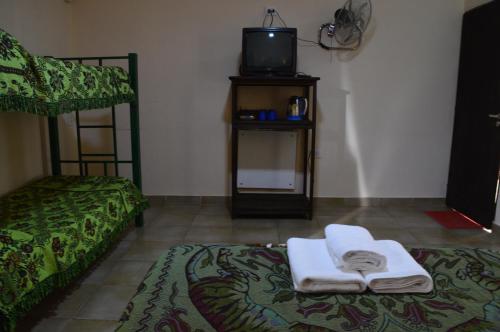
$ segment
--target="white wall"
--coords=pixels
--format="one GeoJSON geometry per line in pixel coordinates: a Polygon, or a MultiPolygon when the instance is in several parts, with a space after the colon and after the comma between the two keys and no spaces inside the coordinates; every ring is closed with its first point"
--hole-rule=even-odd
{"type": "MultiPolygon", "coordinates": [[[[43,1],[31,0],[1,0],[0,5],[0,27],[13,35],[31,52],[43,55],[66,55],[69,51],[69,36],[71,13],[71,8],[61,0],[47,0],[43,1]]],[[[42,138],[43,125],[41,118],[34,115],[14,113],[0,113],[0,195],[14,189],[35,178],[42,176],[44,172],[42,138]]]]}
{"type": "MultiPolygon", "coordinates": [[[[374,17],[362,50],[357,54],[332,54],[315,47],[299,47],[299,70],[322,77],[319,83],[319,115],[317,177],[317,195],[347,197],[444,197],[447,177],[454,107],[463,2],[454,0],[433,1],[391,0],[374,0],[374,17]]],[[[343,1],[319,0],[312,1],[288,0],[247,1],[223,0],[212,1],[108,0],[77,0],[73,2],[74,53],[81,55],[111,55],[139,52],[142,154],[144,193],[159,195],[226,195],[229,187],[229,125],[230,86],[227,76],[236,74],[241,44],[241,27],[261,25],[265,6],[274,5],[290,26],[298,27],[301,38],[314,39],[319,25],[327,21],[343,1]]]]}
{"type": "Polygon", "coordinates": [[[466,11],[481,5],[489,2],[493,0],[465,0],[464,8],[465,10],[466,11]]]}

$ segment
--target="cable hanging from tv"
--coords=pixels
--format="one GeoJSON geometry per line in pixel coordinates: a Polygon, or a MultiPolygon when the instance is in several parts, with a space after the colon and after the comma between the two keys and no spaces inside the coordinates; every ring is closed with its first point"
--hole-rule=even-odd
{"type": "MultiPolygon", "coordinates": [[[[364,33],[370,21],[372,13],[372,7],[371,0],[347,0],[343,7],[336,10],[333,17],[332,21],[322,24],[318,32],[318,37],[317,41],[297,37],[297,40],[311,44],[310,46],[319,46],[328,51],[337,50],[353,51],[359,48],[362,42],[364,33]],[[330,45],[327,45],[324,41],[330,39],[330,45]],[[336,45],[333,45],[335,40],[336,45]]],[[[268,27],[272,27],[274,22],[274,16],[278,18],[282,26],[287,27],[286,23],[276,9],[268,9],[262,23],[262,27],[266,27],[266,22],[269,20],[268,27]]]]}

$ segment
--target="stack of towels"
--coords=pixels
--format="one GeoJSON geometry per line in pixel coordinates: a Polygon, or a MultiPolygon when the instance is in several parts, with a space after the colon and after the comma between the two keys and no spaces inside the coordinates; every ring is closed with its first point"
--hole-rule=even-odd
{"type": "Polygon", "coordinates": [[[367,229],[359,226],[339,225],[330,225],[325,228],[326,239],[312,239],[290,238],[287,242],[289,261],[295,290],[302,292],[364,292],[368,286],[374,293],[427,293],[433,290],[433,281],[428,272],[419,265],[400,243],[390,240],[375,240],[367,229]]]}

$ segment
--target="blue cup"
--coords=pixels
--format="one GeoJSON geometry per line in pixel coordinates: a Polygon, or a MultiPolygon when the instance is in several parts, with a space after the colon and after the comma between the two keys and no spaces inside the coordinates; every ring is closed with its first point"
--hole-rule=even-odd
{"type": "Polygon", "coordinates": [[[266,111],[262,110],[260,112],[259,110],[258,117],[259,121],[265,121],[267,117],[266,115],[266,111]]]}
{"type": "Polygon", "coordinates": [[[277,114],[276,110],[269,110],[267,115],[267,119],[271,121],[273,121],[277,119],[277,114]]]}

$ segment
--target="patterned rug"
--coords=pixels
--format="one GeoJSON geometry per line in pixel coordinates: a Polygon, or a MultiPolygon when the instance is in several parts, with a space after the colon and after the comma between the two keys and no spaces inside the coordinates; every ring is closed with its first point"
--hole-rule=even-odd
{"type": "Polygon", "coordinates": [[[433,292],[426,294],[375,294],[368,292],[361,294],[303,294],[294,292],[285,248],[277,247],[270,248],[238,245],[184,245],[171,248],[151,267],[122,316],[120,331],[318,331],[500,331],[500,252],[482,249],[409,249],[411,255],[431,273],[435,286],[433,292]]]}

